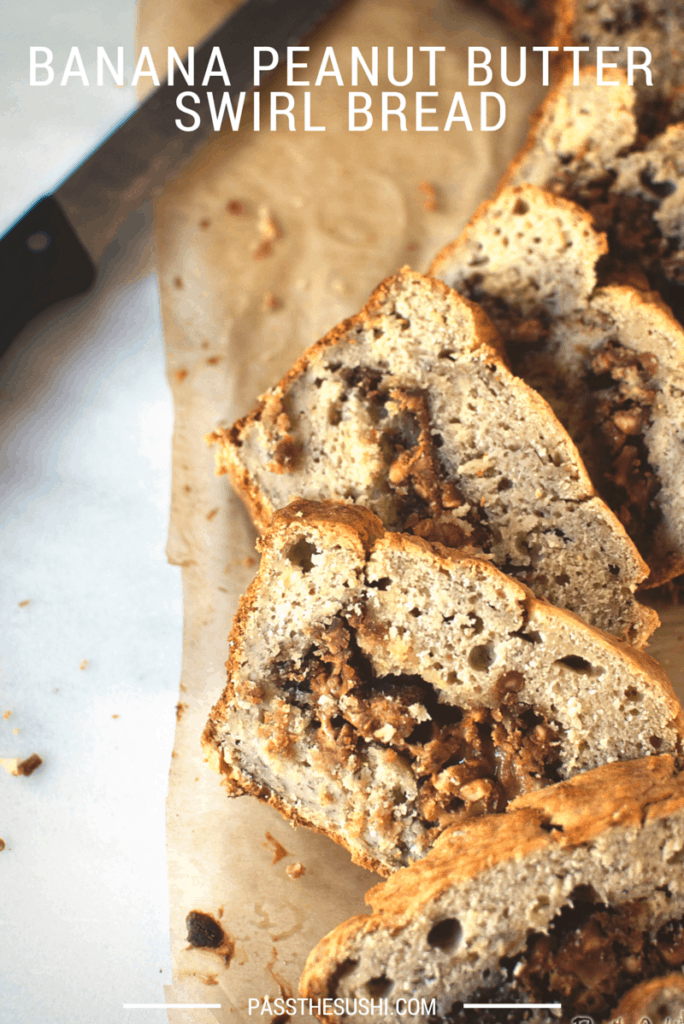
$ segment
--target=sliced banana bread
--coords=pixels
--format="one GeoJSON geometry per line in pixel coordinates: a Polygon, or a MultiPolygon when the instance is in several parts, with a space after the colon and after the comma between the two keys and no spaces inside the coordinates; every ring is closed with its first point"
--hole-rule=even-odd
{"type": "Polygon", "coordinates": [[[340,1024],[384,1022],[403,1012],[421,1024],[517,1024],[522,1020],[538,1022],[616,1022],[615,1006],[636,981],[663,975],[680,966],[684,957],[684,777],[673,774],[671,757],[661,756],[623,764],[612,764],[514,801],[506,814],[468,821],[446,831],[427,857],[372,889],[367,896],[373,912],[342,924],[321,941],[308,958],[300,993],[320,1006],[319,1019],[340,1024]],[[537,1009],[506,1009],[506,1004],[543,1004],[537,1009]]]}
{"type": "Polygon", "coordinates": [[[616,72],[619,83],[614,89],[597,87],[594,68],[582,71],[575,86],[572,73],[566,74],[547,97],[534,118],[528,140],[507,171],[498,190],[529,182],[582,205],[592,214],[597,228],[608,233],[609,251],[600,264],[600,283],[632,283],[658,290],[681,321],[684,316],[684,123],[670,123],[681,118],[682,111],[668,107],[647,115],[640,113],[636,90],[628,85],[624,74],[616,72]]]}
{"type": "Polygon", "coordinates": [[[656,295],[626,286],[595,287],[597,261],[605,251],[605,237],[594,230],[590,214],[576,205],[529,184],[506,189],[479,209],[460,237],[437,256],[430,271],[470,298],[481,303],[501,331],[513,370],[545,396],[577,445],[596,487],[616,513],[652,569],[646,586],[656,586],[684,572],[684,331],[656,295]]]}
{"type": "Polygon", "coordinates": [[[511,798],[605,763],[680,749],[684,718],[664,672],[652,659],[547,603],[488,563],[414,537],[384,531],[380,520],[367,509],[343,503],[298,501],[278,513],[263,540],[260,570],[240,604],[231,638],[227,688],[212,712],[203,740],[208,762],[223,775],[229,794],[251,793],[296,821],[320,830],[348,848],[356,862],[385,874],[425,854],[436,835],[456,819],[503,809],[511,798]]]}
{"type": "MultiPolygon", "coordinates": [[[[658,624],[652,612],[635,603],[633,592],[648,571],[622,526],[595,493],[574,445],[542,397],[509,371],[499,349],[500,339],[481,310],[438,282],[406,269],[381,284],[359,316],[346,321],[307,351],[280,383],[269,391],[254,411],[231,428],[214,432],[218,471],[228,473],[262,531],[275,512],[297,496],[314,500],[340,498],[370,507],[389,529],[400,530],[453,546],[469,545],[552,603],[575,611],[589,622],[640,645],[658,624]]],[[[594,281],[591,262],[579,287],[583,296],[594,281]]]]}

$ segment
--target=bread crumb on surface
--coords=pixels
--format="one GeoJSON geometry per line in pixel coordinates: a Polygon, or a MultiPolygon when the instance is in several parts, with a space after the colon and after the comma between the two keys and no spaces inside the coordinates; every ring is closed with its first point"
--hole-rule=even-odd
{"type": "Polygon", "coordinates": [[[44,763],[42,758],[35,753],[22,760],[15,758],[0,759],[0,763],[8,773],[14,776],[29,776],[44,763]]]}
{"type": "Polygon", "coordinates": [[[242,563],[244,566],[251,567],[256,564],[256,559],[252,556],[248,556],[243,559],[242,563]]]}
{"type": "Polygon", "coordinates": [[[116,719],[120,718],[120,715],[118,714],[112,714],[112,719],[116,719]]]}
{"type": "Polygon", "coordinates": [[[182,279],[178,276],[176,276],[173,280],[173,284],[175,288],[180,289],[183,287],[183,283],[182,279]]]}
{"type": "Polygon", "coordinates": [[[296,862],[289,865],[285,869],[288,876],[293,879],[297,879],[306,873],[306,869],[300,862],[296,862]]]}
{"type": "Polygon", "coordinates": [[[210,226],[210,222],[209,220],[205,218],[205,219],[201,220],[198,226],[202,229],[206,229],[210,226]]]}
{"type": "Polygon", "coordinates": [[[266,311],[275,311],[282,307],[282,302],[273,292],[266,292],[263,298],[263,306],[266,311]]]}
{"type": "Polygon", "coordinates": [[[425,197],[424,204],[425,211],[430,212],[434,212],[438,210],[437,196],[435,187],[431,183],[424,181],[419,183],[418,187],[425,197]]]}
{"type": "Polygon", "coordinates": [[[218,978],[216,974],[208,974],[204,975],[197,975],[202,981],[205,985],[218,985],[218,978]]]}
{"type": "Polygon", "coordinates": [[[13,730],[13,734],[15,735],[19,734],[19,728],[14,728],[13,730]]]}
{"type": "Polygon", "coordinates": [[[176,381],[181,382],[188,376],[188,369],[178,369],[175,373],[175,377],[176,381]]]}
{"type": "Polygon", "coordinates": [[[216,515],[216,514],[221,510],[217,507],[208,512],[206,515],[206,520],[211,521],[216,515]]]}
{"type": "Polygon", "coordinates": [[[270,242],[276,241],[282,237],[282,233],[279,225],[275,218],[265,209],[260,210],[258,226],[259,232],[263,239],[270,242]]]}
{"type": "Polygon", "coordinates": [[[17,606],[22,608],[28,606],[30,603],[30,599],[25,599],[27,600],[20,601],[17,606]]]}
{"type": "Polygon", "coordinates": [[[6,848],[6,844],[4,840],[1,837],[0,840],[0,852],[2,851],[6,848]]]}
{"type": "Polygon", "coordinates": [[[208,357],[206,361],[207,365],[216,365],[222,360],[222,356],[214,356],[208,357]]]}
{"type": "Polygon", "coordinates": [[[176,715],[177,721],[180,721],[184,713],[188,707],[187,703],[179,702],[176,706],[176,715]]]}
{"type": "Polygon", "coordinates": [[[86,658],[81,661],[79,665],[79,669],[83,671],[84,670],[85,670],[88,664],[88,659],[86,658]]]}
{"type": "Polygon", "coordinates": [[[229,200],[226,205],[226,212],[237,216],[242,215],[245,211],[244,203],[239,200],[229,200]]]}
{"type": "Polygon", "coordinates": [[[3,717],[6,721],[9,719],[12,713],[11,709],[4,712],[3,717]]]}
{"type": "Polygon", "coordinates": [[[262,844],[265,848],[270,845],[274,853],[272,862],[272,866],[289,854],[282,844],[269,832],[265,832],[266,842],[262,844]]]}
{"type": "Polygon", "coordinates": [[[253,256],[255,260],[259,260],[264,259],[270,256],[272,252],[272,242],[266,239],[264,239],[256,245],[253,251],[253,256]]]}

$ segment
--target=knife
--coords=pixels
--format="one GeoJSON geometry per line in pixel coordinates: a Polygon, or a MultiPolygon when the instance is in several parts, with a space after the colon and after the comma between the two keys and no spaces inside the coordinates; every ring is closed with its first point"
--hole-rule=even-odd
{"type": "MultiPolygon", "coordinates": [[[[180,131],[176,126],[178,94],[191,88],[180,73],[176,75],[173,87],[164,82],[59,185],[53,194],[42,198],[25,213],[0,240],[0,354],[31,317],[52,304],[87,290],[95,280],[98,264],[105,249],[129,214],[162,189],[207,138],[215,133],[210,119],[204,117],[195,131],[180,131]]],[[[220,48],[232,84],[226,88],[232,100],[253,88],[253,47],[269,46],[278,52],[278,61],[328,14],[339,0],[247,0],[195,52],[196,79],[202,77],[214,47],[220,48]]]]}

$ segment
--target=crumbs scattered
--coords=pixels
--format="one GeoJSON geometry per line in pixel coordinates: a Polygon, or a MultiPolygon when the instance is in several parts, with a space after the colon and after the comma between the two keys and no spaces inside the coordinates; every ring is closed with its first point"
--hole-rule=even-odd
{"type": "Polygon", "coordinates": [[[15,735],[19,734],[19,728],[14,728],[13,730],[13,734],[15,735]]]}
{"type": "Polygon", "coordinates": [[[190,947],[211,950],[223,956],[227,966],[235,953],[235,946],[233,941],[214,917],[202,911],[194,910],[186,914],[187,940],[190,947]]]}
{"type": "Polygon", "coordinates": [[[262,208],[259,213],[258,229],[262,239],[272,242],[276,241],[282,237],[282,233],[279,224],[266,208],[262,208]]]}
{"type": "Polygon", "coordinates": [[[200,228],[205,230],[210,226],[210,222],[209,220],[205,218],[205,219],[201,220],[199,224],[200,228]]]}
{"type": "Polygon", "coordinates": [[[22,608],[28,606],[30,603],[30,599],[25,599],[27,600],[23,600],[18,603],[18,607],[22,608]]]}
{"type": "Polygon", "coordinates": [[[191,488],[190,485],[186,484],[185,486],[184,484],[184,490],[186,493],[190,493],[191,492],[191,488]]]}
{"type": "Polygon", "coordinates": [[[112,719],[119,719],[120,717],[120,715],[118,714],[112,714],[112,719]]]}
{"type": "Polygon", "coordinates": [[[273,292],[267,292],[264,296],[262,301],[264,309],[268,311],[276,311],[282,307],[282,302],[273,292]]]}
{"type": "Polygon", "coordinates": [[[256,245],[253,251],[253,256],[255,260],[261,260],[269,257],[272,253],[273,246],[271,242],[265,239],[256,245]]]}
{"type": "Polygon", "coordinates": [[[417,247],[417,245],[415,242],[411,242],[407,244],[407,250],[410,251],[415,251],[417,247]]]}
{"type": "Polygon", "coordinates": [[[212,356],[206,359],[206,363],[209,365],[216,365],[221,361],[222,357],[220,356],[212,356]]]}
{"type": "Polygon", "coordinates": [[[209,986],[214,985],[218,985],[218,978],[216,974],[201,974],[196,976],[205,984],[209,986]]]}
{"type": "Polygon", "coordinates": [[[0,852],[1,852],[6,848],[6,844],[4,840],[1,837],[0,840],[0,852]]]}
{"type": "Polygon", "coordinates": [[[181,382],[188,376],[188,370],[183,368],[184,369],[178,369],[175,373],[175,377],[176,381],[181,382]]]}
{"type": "Polygon", "coordinates": [[[266,843],[261,844],[266,848],[270,845],[274,853],[273,859],[271,863],[275,864],[286,856],[288,856],[288,852],[282,845],[270,832],[265,832],[266,839],[266,843]]]}
{"type": "Polygon", "coordinates": [[[206,515],[206,520],[210,521],[217,515],[220,509],[217,507],[208,512],[206,515]]]}
{"type": "Polygon", "coordinates": [[[255,246],[253,252],[254,258],[258,260],[266,258],[271,255],[273,248],[273,243],[282,237],[282,233],[279,225],[277,221],[270,213],[267,208],[262,208],[259,212],[258,229],[260,236],[260,240],[255,246]]]}
{"type": "Polygon", "coordinates": [[[181,278],[182,277],[176,276],[173,280],[173,284],[175,288],[180,289],[183,287],[183,282],[181,278]]]}
{"type": "Polygon", "coordinates": [[[248,556],[243,559],[242,563],[244,566],[251,567],[256,564],[256,559],[252,556],[248,556]]]}
{"type": "Polygon", "coordinates": [[[38,755],[34,753],[24,760],[20,760],[17,758],[6,758],[0,759],[0,763],[8,774],[15,776],[29,776],[44,763],[42,758],[38,755]]]}
{"type": "Polygon", "coordinates": [[[242,215],[245,211],[245,207],[243,202],[239,200],[229,200],[226,205],[226,212],[236,216],[242,215]]]}
{"type": "Polygon", "coordinates": [[[306,873],[306,869],[300,862],[296,862],[289,865],[285,869],[288,876],[293,879],[297,879],[306,873]]]}
{"type": "Polygon", "coordinates": [[[183,702],[179,702],[176,706],[176,715],[177,721],[180,721],[184,713],[188,709],[188,704],[183,702]]]}
{"type": "MultiPolygon", "coordinates": [[[[210,342],[207,340],[203,340],[200,347],[204,350],[208,349],[210,346],[210,342]]],[[[187,470],[187,467],[183,467],[186,468],[187,470]]]]}
{"type": "Polygon", "coordinates": [[[425,197],[424,204],[425,211],[430,212],[436,212],[438,208],[437,195],[435,188],[432,184],[426,181],[424,181],[419,183],[418,187],[425,197]]]}
{"type": "Polygon", "coordinates": [[[12,713],[11,709],[4,712],[3,717],[6,721],[9,719],[12,713]]]}
{"type": "Polygon", "coordinates": [[[88,663],[88,659],[86,658],[81,661],[79,665],[79,670],[84,671],[87,667],[88,663]]]}
{"type": "Polygon", "coordinates": [[[217,589],[222,592],[225,593],[229,593],[229,591],[225,588],[221,586],[218,586],[217,589]]]}

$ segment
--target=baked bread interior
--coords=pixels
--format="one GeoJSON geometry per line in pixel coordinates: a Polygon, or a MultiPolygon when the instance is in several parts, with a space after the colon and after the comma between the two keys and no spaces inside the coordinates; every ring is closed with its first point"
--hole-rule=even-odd
{"type": "Polygon", "coordinates": [[[616,1005],[634,983],[680,970],[684,959],[684,777],[675,775],[670,756],[602,766],[587,774],[517,799],[505,814],[471,820],[446,831],[423,860],[396,874],[366,894],[373,913],[352,918],[325,937],[308,957],[300,992],[324,1008],[323,999],[336,1000],[320,1018],[332,1022],[378,1022],[393,1018],[393,1008],[412,1001],[414,1021],[435,1024],[517,1024],[522,1020],[541,1022],[592,1018],[595,1024],[613,1021],[616,1005]],[[561,1010],[464,1009],[463,1003],[497,1003],[561,1003],[561,1010]],[[374,1001],[375,1012],[365,1013],[361,1000],[374,1001]]]}
{"type": "MultiPolygon", "coordinates": [[[[654,613],[635,602],[633,591],[648,571],[624,529],[596,494],[574,446],[545,401],[507,368],[499,348],[500,339],[481,310],[438,282],[406,269],[380,285],[360,314],[337,327],[305,353],[281,382],[269,391],[249,416],[209,436],[217,446],[217,471],[228,473],[262,531],[276,510],[298,496],[316,501],[335,497],[371,507],[387,527],[456,547],[467,545],[553,603],[576,612],[589,622],[641,646],[658,623],[654,613]]],[[[586,269],[582,295],[593,280],[592,265],[586,269]]]]}
{"type": "Polygon", "coordinates": [[[502,332],[513,370],[544,395],[576,443],[596,487],[616,513],[652,569],[646,586],[657,586],[684,572],[684,331],[656,296],[622,284],[596,288],[596,262],[605,251],[605,237],[594,230],[590,214],[576,205],[528,184],[503,190],[495,199],[482,205],[460,237],[437,256],[430,270],[451,286],[481,303],[502,332]]]}
{"type": "Polygon", "coordinates": [[[223,775],[229,795],[252,794],[280,810],[295,823],[307,824],[346,846],[357,863],[385,874],[425,854],[434,838],[453,821],[501,809],[514,797],[610,761],[633,759],[655,752],[679,752],[684,718],[665,674],[652,659],[532,595],[529,590],[485,561],[384,529],[371,511],[343,503],[298,501],[278,512],[262,543],[262,561],[257,575],[240,605],[232,634],[226,690],[213,710],[203,738],[207,761],[223,775]]]}
{"type": "Polygon", "coordinates": [[[610,89],[596,85],[595,67],[582,70],[575,85],[573,72],[568,72],[550,92],[534,117],[529,137],[504,176],[498,190],[528,182],[581,205],[592,214],[596,229],[607,232],[609,251],[598,265],[599,283],[627,283],[657,290],[681,321],[684,317],[684,141],[683,110],[667,105],[641,110],[636,92],[622,72],[615,71],[616,85],[610,89]]]}
{"type": "MultiPolygon", "coordinates": [[[[676,97],[684,85],[684,67],[681,56],[684,40],[684,10],[681,4],[667,0],[536,0],[489,0],[490,5],[504,15],[511,24],[556,47],[585,46],[591,51],[581,57],[591,61],[597,46],[610,48],[603,60],[624,68],[627,64],[630,51],[636,47],[634,81],[645,103],[652,107],[676,97]],[[649,51],[648,63],[651,74],[651,81],[636,67],[646,59],[643,48],[649,51]]],[[[607,66],[602,75],[606,83],[616,81],[616,67],[607,66]]],[[[561,58],[564,67],[571,63],[571,54],[562,52],[551,57],[561,58]]],[[[601,90],[607,94],[612,89],[605,85],[601,90]]]]}

